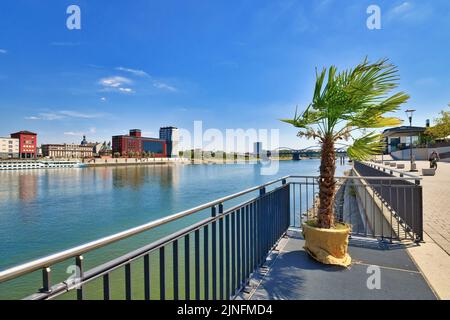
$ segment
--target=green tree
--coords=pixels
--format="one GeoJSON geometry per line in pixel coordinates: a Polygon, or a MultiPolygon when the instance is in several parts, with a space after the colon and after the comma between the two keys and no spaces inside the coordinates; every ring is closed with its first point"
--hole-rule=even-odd
{"type": "Polygon", "coordinates": [[[316,81],[312,101],[303,113],[299,114],[295,113],[294,120],[281,120],[301,129],[297,136],[318,140],[322,148],[321,157],[319,188],[319,196],[318,227],[328,229],[334,226],[335,166],[335,144],[345,141],[354,141],[348,146],[347,153],[352,159],[363,160],[382,151],[383,145],[382,136],[371,129],[399,125],[402,121],[393,117],[384,117],[385,113],[395,111],[409,99],[408,95],[402,92],[389,96],[390,92],[398,86],[399,77],[397,67],[388,63],[386,59],[371,63],[366,59],[354,68],[340,72],[333,66],[320,72],[316,71],[316,81]],[[358,138],[353,136],[359,132],[358,138]]]}
{"type": "Polygon", "coordinates": [[[425,132],[425,134],[430,136],[435,139],[444,139],[450,136],[450,111],[441,111],[440,116],[439,118],[435,119],[435,125],[432,127],[428,128],[425,132]]]}

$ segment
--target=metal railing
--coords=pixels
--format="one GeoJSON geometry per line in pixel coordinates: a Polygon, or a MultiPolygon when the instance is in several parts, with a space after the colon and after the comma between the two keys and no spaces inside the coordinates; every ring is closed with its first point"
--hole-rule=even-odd
{"type": "MultiPolygon", "coordinates": [[[[421,187],[409,181],[415,181],[418,177],[407,177],[401,178],[369,176],[348,176],[337,178],[335,189],[335,221],[352,225],[352,235],[382,239],[390,241],[400,241],[405,240],[422,241],[422,198],[421,187]],[[411,213],[405,210],[416,210],[411,213]]],[[[305,221],[317,218],[319,203],[318,195],[319,191],[318,178],[297,176],[291,176],[291,205],[293,212],[291,212],[291,220],[294,227],[300,228],[305,221]]]]}
{"type": "Polygon", "coordinates": [[[8,269],[0,272],[0,283],[26,275],[40,269],[42,273],[42,286],[38,292],[27,297],[34,300],[51,299],[72,291],[76,291],[76,297],[80,300],[85,299],[85,286],[97,279],[102,279],[102,299],[112,299],[111,287],[112,273],[123,268],[125,299],[133,299],[135,291],[131,286],[137,279],[144,282],[142,299],[150,299],[150,294],[157,292],[159,299],[166,299],[169,292],[173,299],[229,299],[244,285],[249,276],[265,259],[269,252],[289,227],[289,185],[286,181],[286,177],[252,188],[237,193],[161,219],[67,250],[8,269]],[[157,241],[84,272],[84,255],[93,250],[182,218],[200,212],[206,209],[210,210],[210,217],[202,220],[157,241]],[[52,265],[74,258],[77,272],[76,277],[51,285],[52,265]],[[150,256],[153,252],[158,254],[159,276],[158,284],[150,286],[151,266],[150,256]],[[259,191],[259,195],[236,206],[224,210],[224,204],[228,201],[250,194],[259,191]],[[132,263],[142,260],[143,267],[140,271],[132,269],[132,263]],[[170,259],[171,275],[165,274],[170,259]],[[184,295],[180,291],[181,285],[184,289],[184,295]],[[268,192],[268,186],[275,188],[268,192]]]}
{"type": "MultiPolygon", "coordinates": [[[[216,200],[104,238],[5,270],[0,271],[0,286],[11,280],[15,281],[40,270],[42,285],[38,292],[27,296],[27,299],[50,299],[76,292],[76,299],[172,299],[232,299],[239,290],[245,287],[249,278],[264,262],[267,256],[290,227],[300,227],[304,220],[314,217],[317,211],[318,177],[288,176],[216,200]],[[87,270],[85,256],[92,251],[181,219],[185,217],[199,215],[197,222],[142,247],[87,270]],[[73,260],[77,276],[52,284],[52,266],[73,260]],[[229,204],[244,197],[248,197],[239,205],[229,204]],[[207,218],[199,214],[209,211],[207,218]],[[90,291],[97,293],[91,296],[90,291]]],[[[399,216],[383,201],[381,205],[382,217],[374,208],[378,204],[374,200],[371,209],[364,207],[374,218],[365,213],[355,212],[354,218],[358,216],[365,230],[354,229],[352,233],[394,239],[400,239],[391,227],[390,233],[379,231],[377,220],[383,221],[381,228],[385,227],[389,222],[396,227],[404,229],[399,216]]],[[[339,221],[352,223],[352,214],[344,213],[339,209],[343,194],[356,185],[368,195],[368,190],[376,191],[373,184],[369,186],[362,181],[376,180],[387,188],[393,177],[337,177],[336,213],[339,221]]]]}
{"type": "Polygon", "coordinates": [[[354,168],[361,177],[380,177],[378,178],[367,180],[374,193],[383,203],[389,207],[394,216],[398,221],[400,225],[404,227],[406,234],[410,235],[412,239],[419,242],[423,240],[423,210],[422,187],[420,183],[421,178],[417,176],[400,171],[387,168],[374,164],[366,162],[361,162],[355,161],[354,168]],[[381,178],[389,178],[385,184],[381,178]],[[393,173],[397,173],[400,177],[396,178],[393,173]]]}

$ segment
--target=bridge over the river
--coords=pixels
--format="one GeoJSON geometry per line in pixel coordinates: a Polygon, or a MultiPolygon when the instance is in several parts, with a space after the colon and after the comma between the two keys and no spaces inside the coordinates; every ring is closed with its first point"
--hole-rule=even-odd
{"type": "MultiPolygon", "coordinates": [[[[278,153],[279,156],[292,156],[292,160],[298,161],[302,159],[300,158],[319,158],[321,155],[321,150],[319,147],[315,146],[311,146],[303,149],[294,149],[287,147],[280,147],[274,150],[274,151],[278,153]]],[[[347,157],[347,153],[345,149],[341,148],[336,148],[335,150],[337,157],[347,157]]]]}

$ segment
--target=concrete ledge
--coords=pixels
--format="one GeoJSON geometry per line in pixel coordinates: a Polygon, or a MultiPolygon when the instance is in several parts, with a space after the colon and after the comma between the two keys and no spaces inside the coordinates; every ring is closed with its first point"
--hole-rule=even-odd
{"type": "Polygon", "coordinates": [[[434,169],[427,169],[423,168],[422,171],[422,175],[425,176],[435,176],[436,172],[436,170],[434,169]]]}
{"type": "Polygon", "coordinates": [[[407,251],[438,297],[443,300],[450,300],[450,273],[447,271],[450,270],[450,256],[443,250],[425,233],[424,236],[424,242],[419,245],[421,246],[415,246],[407,248],[407,251]]]}

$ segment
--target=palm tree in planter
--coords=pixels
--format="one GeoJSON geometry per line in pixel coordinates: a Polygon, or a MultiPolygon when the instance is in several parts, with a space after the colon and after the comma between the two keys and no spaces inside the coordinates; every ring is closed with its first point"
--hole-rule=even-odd
{"type": "Polygon", "coordinates": [[[317,220],[309,221],[302,226],[305,239],[305,248],[312,257],[323,263],[347,266],[351,264],[351,259],[347,252],[349,234],[351,226],[334,222],[335,174],[335,145],[340,145],[347,141],[352,140],[352,144],[348,146],[347,152],[350,158],[357,160],[364,160],[381,151],[383,147],[382,136],[372,129],[400,125],[401,119],[383,116],[389,112],[394,112],[409,99],[408,95],[402,92],[390,95],[391,91],[397,88],[399,79],[397,67],[384,60],[371,63],[366,59],[354,68],[340,72],[334,66],[316,73],[316,81],[312,102],[302,114],[295,113],[294,120],[281,120],[300,129],[298,136],[318,140],[321,146],[321,159],[319,185],[319,206],[317,220]]]}

